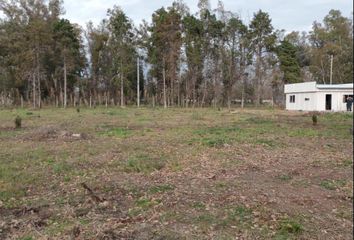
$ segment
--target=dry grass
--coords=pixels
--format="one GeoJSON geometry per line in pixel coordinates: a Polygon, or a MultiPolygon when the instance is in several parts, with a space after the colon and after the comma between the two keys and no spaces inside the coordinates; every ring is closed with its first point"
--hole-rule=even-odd
{"type": "Polygon", "coordinates": [[[138,109],[98,108],[94,109],[81,109],[80,113],[73,109],[44,109],[40,111],[20,110],[0,110],[0,239],[221,239],[344,239],[352,239],[352,197],[353,193],[352,174],[352,116],[347,114],[326,114],[318,116],[318,124],[313,126],[311,116],[307,114],[272,110],[218,111],[210,109],[138,109]],[[17,115],[22,118],[22,129],[14,129],[14,121],[17,115]],[[92,194],[82,187],[83,182],[92,190],[92,194]]]}

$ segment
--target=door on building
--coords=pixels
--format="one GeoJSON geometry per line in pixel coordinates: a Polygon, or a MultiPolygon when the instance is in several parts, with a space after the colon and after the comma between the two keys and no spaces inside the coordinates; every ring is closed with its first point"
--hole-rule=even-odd
{"type": "Polygon", "coordinates": [[[326,110],[332,110],[332,95],[330,94],[326,94],[326,110]]]}

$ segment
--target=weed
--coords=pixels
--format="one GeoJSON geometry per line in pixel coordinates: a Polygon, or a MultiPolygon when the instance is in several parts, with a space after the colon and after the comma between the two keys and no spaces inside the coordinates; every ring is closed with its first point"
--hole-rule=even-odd
{"type": "Polygon", "coordinates": [[[326,180],[328,179],[321,181],[320,186],[326,189],[331,190],[335,190],[341,187],[345,186],[346,183],[345,180],[326,180]]]}
{"type": "Polygon", "coordinates": [[[320,136],[320,134],[317,130],[306,128],[302,128],[300,129],[290,130],[290,132],[288,134],[289,137],[316,137],[320,136]]]}
{"type": "Polygon", "coordinates": [[[17,129],[21,128],[22,124],[22,118],[19,116],[17,116],[14,121],[15,123],[15,128],[17,129]]]}
{"type": "Polygon", "coordinates": [[[294,219],[285,219],[280,222],[277,234],[276,233],[275,239],[279,240],[283,240],[290,239],[292,236],[296,236],[303,232],[304,228],[300,222],[294,219]]]}
{"type": "Polygon", "coordinates": [[[243,206],[237,206],[229,211],[229,219],[233,221],[238,221],[241,223],[242,223],[250,219],[252,215],[252,210],[243,206]]]}
{"type": "Polygon", "coordinates": [[[316,126],[318,122],[318,118],[316,114],[313,114],[312,117],[312,122],[314,126],[316,126]]]}
{"type": "Polygon", "coordinates": [[[33,240],[35,239],[31,236],[23,236],[25,237],[21,237],[17,240],[33,240]]]}
{"type": "Polygon", "coordinates": [[[222,181],[216,183],[216,188],[222,189],[227,187],[227,183],[225,182],[220,182],[222,181]]]}
{"type": "Polygon", "coordinates": [[[275,147],[276,145],[276,144],[273,140],[263,139],[256,139],[254,142],[255,144],[260,145],[271,147],[275,147]]]}
{"type": "Polygon", "coordinates": [[[156,170],[160,170],[165,166],[165,162],[160,158],[154,158],[147,155],[137,155],[139,156],[132,157],[128,159],[122,169],[126,172],[134,172],[141,173],[139,172],[147,173],[152,172],[156,170]]]}
{"type": "Polygon", "coordinates": [[[170,161],[168,164],[169,170],[170,168],[173,172],[177,172],[182,170],[182,167],[180,163],[176,161],[170,161]]]}
{"type": "Polygon", "coordinates": [[[253,117],[246,119],[246,122],[255,124],[259,125],[263,125],[272,124],[274,123],[272,120],[259,117],[253,117]]]}
{"type": "Polygon", "coordinates": [[[113,128],[109,129],[103,132],[100,133],[105,136],[112,137],[124,138],[128,137],[131,133],[131,130],[130,130],[126,128],[113,128]]]}
{"type": "Polygon", "coordinates": [[[161,193],[173,190],[174,188],[174,186],[167,184],[165,185],[159,185],[151,187],[149,191],[154,194],[157,193],[161,193]]]}
{"type": "Polygon", "coordinates": [[[159,204],[159,201],[157,200],[153,200],[146,198],[141,198],[139,199],[135,202],[136,206],[143,209],[147,209],[155,205],[159,204]]]}
{"type": "Polygon", "coordinates": [[[205,204],[201,202],[197,202],[193,204],[192,207],[196,209],[201,209],[199,210],[204,209],[205,209],[205,204]]]}
{"type": "Polygon", "coordinates": [[[72,166],[65,162],[61,162],[54,164],[52,167],[54,173],[58,175],[63,174],[71,170],[72,170],[72,166]]]}
{"type": "Polygon", "coordinates": [[[73,223],[65,219],[61,219],[57,217],[54,217],[48,221],[48,226],[45,231],[51,236],[53,236],[64,233],[66,231],[71,227],[72,224],[73,223]]]}
{"type": "Polygon", "coordinates": [[[199,215],[196,219],[197,222],[206,223],[209,225],[214,224],[217,220],[215,216],[209,213],[207,213],[199,215]]]}
{"type": "Polygon", "coordinates": [[[339,166],[346,167],[353,167],[353,163],[352,159],[348,159],[343,161],[339,164],[339,166]]]}
{"type": "Polygon", "coordinates": [[[292,180],[293,177],[291,175],[283,174],[278,176],[277,177],[277,178],[283,181],[287,181],[285,182],[292,180]]]}

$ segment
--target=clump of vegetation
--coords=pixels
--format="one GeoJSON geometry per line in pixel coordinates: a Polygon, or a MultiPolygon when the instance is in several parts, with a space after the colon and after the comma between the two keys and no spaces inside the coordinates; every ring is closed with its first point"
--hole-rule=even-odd
{"type": "Polygon", "coordinates": [[[243,206],[240,205],[235,208],[230,210],[229,215],[229,219],[233,221],[238,221],[241,223],[242,223],[249,220],[252,216],[252,210],[243,206]]]}
{"type": "Polygon", "coordinates": [[[80,113],[80,108],[78,108],[76,109],[77,113],[80,113]]]}
{"type": "Polygon", "coordinates": [[[320,186],[326,189],[331,190],[335,190],[341,187],[345,186],[346,182],[343,180],[323,180],[320,184],[320,186]]]}
{"type": "Polygon", "coordinates": [[[110,137],[113,137],[124,138],[128,137],[131,133],[131,130],[130,130],[126,128],[122,128],[118,127],[119,128],[109,128],[107,129],[103,132],[101,132],[101,136],[102,135],[110,137]]]}
{"type": "Polygon", "coordinates": [[[302,232],[303,230],[303,226],[297,221],[290,219],[284,219],[280,224],[280,233],[283,235],[294,234],[298,234],[302,232]]]}
{"type": "Polygon", "coordinates": [[[160,158],[155,158],[145,155],[141,155],[130,158],[123,167],[123,170],[126,172],[148,173],[152,172],[156,170],[160,170],[165,166],[165,162],[160,158]]]}
{"type": "Polygon", "coordinates": [[[206,207],[204,203],[201,202],[197,202],[193,204],[192,207],[196,209],[201,209],[199,210],[204,209],[206,208],[206,207]]]}
{"type": "Polygon", "coordinates": [[[314,126],[316,126],[318,122],[318,118],[316,114],[313,114],[312,117],[312,122],[314,126]]]}
{"type": "Polygon", "coordinates": [[[22,118],[19,116],[18,115],[15,119],[15,128],[18,129],[22,127],[22,118]]]}
{"type": "Polygon", "coordinates": [[[284,181],[288,181],[292,180],[292,176],[291,175],[283,174],[281,176],[280,174],[277,178],[280,180],[284,181]]]}
{"type": "Polygon", "coordinates": [[[155,193],[161,193],[173,190],[174,188],[174,186],[168,184],[166,185],[159,185],[151,187],[149,191],[154,194],[155,193]]]}

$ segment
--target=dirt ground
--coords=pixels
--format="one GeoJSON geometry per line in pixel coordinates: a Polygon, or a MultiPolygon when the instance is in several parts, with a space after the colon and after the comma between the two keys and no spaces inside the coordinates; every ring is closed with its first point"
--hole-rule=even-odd
{"type": "Polygon", "coordinates": [[[352,239],[353,189],[353,114],[341,113],[319,114],[317,126],[312,124],[312,114],[301,112],[288,112],[274,109],[250,110],[178,109],[120,108],[72,109],[52,109],[36,110],[0,110],[0,239],[177,239],[352,239]],[[22,127],[14,130],[14,120],[18,116],[22,117],[22,127]]]}

